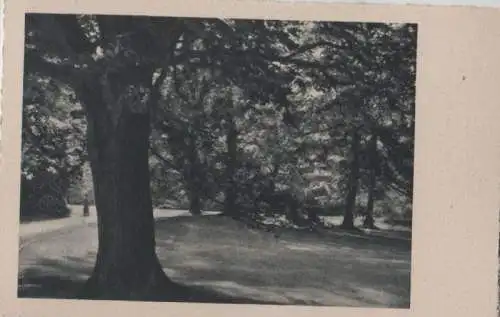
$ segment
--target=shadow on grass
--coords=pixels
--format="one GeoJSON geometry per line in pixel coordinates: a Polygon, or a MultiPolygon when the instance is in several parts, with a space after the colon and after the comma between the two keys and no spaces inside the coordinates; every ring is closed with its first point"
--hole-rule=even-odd
{"type": "MultiPolygon", "coordinates": [[[[324,233],[312,233],[284,230],[278,234],[249,229],[243,224],[219,217],[206,216],[198,218],[184,217],[167,219],[157,223],[156,231],[157,253],[167,275],[174,283],[171,297],[156,301],[169,302],[300,305],[325,306],[374,307],[408,308],[410,300],[410,245],[397,240],[357,237],[335,230],[324,233]]],[[[72,235],[56,246],[56,240],[51,242],[54,249],[50,254],[36,244],[26,249],[24,254],[36,253],[32,257],[25,257],[23,275],[19,280],[18,296],[24,298],[84,299],[77,295],[86,280],[90,275],[95,261],[95,251],[88,240],[96,234],[94,227],[90,233],[84,233],[83,229],[75,230],[72,235]]]]}
{"type": "MultiPolygon", "coordinates": [[[[62,259],[39,259],[35,268],[26,269],[18,279],[18,298],[25,298],[52,299],[85,299],[79,296],[81,290],[92,271],[92,258],[96,255],[89,252],[89,257],[85,259],[73,257],[65,257],[62,259]]],[[[251,298],[231,296],[217,291],[208,286],[196,285],[186,285],[179,283],[173,283],[172,286],[174,295],[167,298],[160,298],[155,301],[168,302],[216,303],[233,304],[278,304],[278,302],[265,300],[256,300],[251,298]]]]}
{"type": "Polygon", "coordinates": [[[201,219],[187,218],[157,223],[157,242],[160,260],[166,264],[167,274],[176,280],[189,284],[194,283],[206,285],[225,293],[257,299],[272,299],[284,304],[303,305],[409,308],[410,298],[410,243],[404,240],[349,234],[343,231],[334,229],[323,232],[309,232],[301,230],[286,229],[275,232],[267,232],[245,228],[245,225],[220,217],[205,217],[201,219]]]}
{"type": "Polygon", "coordinates": [[[67,277],[54,275],[47,275],[43,276],[23,277],[18,279],[18,298],[41,298],[64,299],[74,299],[78,291],[83,285],[84,281],[75,280],[67,277]]]}
{"type": "MultiPolygon", "coordinates": [[[[23,277],[18,279],[18,298],[25,298],[48,299],[72,299],[76,300],[81,299],[78,295],[86,280],[76,279],[66,276],[51,274],[45,274],[41,271],[35,276],[23,277]]],[[[155,301],[166,302],[216,303],[223,304],[258,304],[263,305],[280,304],[276,302],[268,301],[256,300],[249,298],[229,296],[204,286],[189,286],[176,283],[172,285],[176,293],[173,297],[156,299],[155,301]]]]}
{"type": "Polygon", "coordinates": [[[201,217],[177,217],[161,219],[157,219],[157,233],[161,234],[164,231],[169,233],[173,230],[175,236],[182,237],[196,230],[211,235],[207,238],[213,238],[218,239],[219,236],[227,240],[226,234],[234,234],[238,232],[247,232],[261,240],[262,238],[270,240],[313,241],[323,243],[331,243],[342,244],[356,249],[385,250],[408,252],[411,250],[411,232],[399,232],[388,230],[373,230],[368,233],[358,229],[354,230],[347,229],[343,229],[338,226],[332,226],[328,228],[319,227],[313,231],[306,229],[284,228],[275,228],[271,229],[267,227],[259,228],[250,227],[243,222],[234,221],[224,216],[218,215],[209,215],[201,217]],[[163,226],[168,226],[169,230],[162,230],[163,226]]]}

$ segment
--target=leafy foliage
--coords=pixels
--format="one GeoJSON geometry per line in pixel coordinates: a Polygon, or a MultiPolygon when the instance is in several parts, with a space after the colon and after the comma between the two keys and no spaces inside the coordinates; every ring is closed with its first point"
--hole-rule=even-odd
{"type": "Polygon", "coordinates": [[[81,167],[85,159],[85,135],[86,123],[84,119],[77,116],[82,109],[75,101],[70,91],[49,79],[36,76],[26,76],[24,86],[22,144],[22,159],[21,174],[22,178],[21,193],[22,197],[21,216],[32,216],[38,214],[49,216],[53,214],[60,216],[68,215],[69,210],[65,205],[66,196],[69,184],[73,180],[80,177],[81,167]]]}
{"type": "MultiPolygon", "coordinates": [[[[284,215],[290,206],[275,206],[276,196],[293,200],[305,211],[315,209],[324,214],[334,213],[346,203],[349,175],[355,172],[356,193],[353,214],[371,198],[379,211],[384,201],[411,201],[413,176],[413,159],[416,51],[416,26],[408,24],[350,23],[136,17],[100,16],[29,15],[27,23],[26,64],[28,74],[25,80],[40,86],[39,79],[46,77],[52,89],[42,88],[43,98],[54,100],[52,104],[68,104],[66,112],[54,107],[52,117],[63,116],[73,112],[69,106],[89,97],[81,89],[81,81],[105,76],[111,93],[128,95],[132,101],[141,94],[152,96],[152,80],[162,78],[156,105],[152,102],[152,129],[150,152],[151,188],[156,205],[221,209],[228,197],[234,194],[235,206],[246,214],[284,215]],[[353,131],[358,131],[359,143],[353,154],[353,131]],[[70,86],[77,93],[59,93],[70,86]],[[375,149],[369,145],[375,137],[375,149]],[[130,86],[138,89],[118,89],[130,86]]],[[[80,165],[79,160],[69,162],[70,150],[83,159],[85,150],[70,147],[50,150],[51,155],[42,154],[41,149],[49,147],[48,141],[43,147],[33,148],[25,160],[23,170],[48,169],[50,164],[67,169],[80,165]],[[41,156],[52,159],[36,164],[41,156]]],[[[72,135],[82,136],[83,129],[73,131],[68,127],[58,128],[57,132],[43,132],[61,140],[72,135]]],[[[33,110],[41,117],[40,106],[26,107],[24,118],[31,118],[33,110]]],[[[76,121],[69,116],[65,119],[74,128],[76,121]]],[[[26,147],[34,143],[26,133],[26,147]]],[[[112,118],[102,124],[112,126],[112,118]]],[[[92,105],[91,99],[82,103],[92,105]]]]}

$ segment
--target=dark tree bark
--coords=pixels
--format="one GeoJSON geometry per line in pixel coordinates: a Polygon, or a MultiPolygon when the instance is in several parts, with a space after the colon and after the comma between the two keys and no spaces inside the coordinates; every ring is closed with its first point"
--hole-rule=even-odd
{"type": "Polygon", "coordinates": [[[85,217],[89,216],[89,200],[87,194],[86,194],[83,201],[83,216],[85,216],[85,217]]]}
{"type": "Polygon", "coordinates": [[[196,189],[191,189],[190,198],[190,213],[195,216],[200,215],[202,214],[201,207],[200,194],[198,190],[196,189]]]}
{"type": "Polygon", "coordinates": [[[354,130],[353,132],[351,144],[351,158],[350,171],[348,181],[348,191],[346,197],[344,216],[343,222],[341,225],[342,228],[347,229],[354,229],[354,213],[356,205],[356,198],[358,189],[359,173],[359,134],[357,130],[354,130]]]}
{"type": "Polygon", "coordinates": [[[224,211],[224,215],[232,217],[237,218],[239,213],[237,209],[236,202],[236,198],[237,192],[235,187],[236,185],[234,181],[234,175],[236,171],[237,157],[237,140],[238,132],[235,126],[234,122],[231,117],[228,121],[228,130],[226,142],[227,149],[226,184],[225,194],[224,211]]]}
{"type": "MultiPolygon", "coordinates": [[[[198,181],[195,177],[191,177],[187,181],[187,185],[189,200],[189,209],[190,213],[194,216],[197,216],[202,214],[201,194],[198,181]]],[[[191,168],[190,172],[193,172],[193,168],[191,168]]]]}
{"type": "Polygon", "coordinates": [[[377,140],[377,136],[373,134],[370,144],[370,166],[369,175],[368,194],[368,198],[364,221],[363,222],[363,226],[370,229],[376,229],[373,216],[374,202],[375,197],[374,196],[376,184],[377,176],[376,170],[377,168],[377,154],[376,150],[377,140]]]}
{"type": "Polygon", "coordinates": [[[190,213],[193,215],[201,215],[201,196],[200,191],[199,168],[199,161],[198,154],[196,150],[195,136],[191,135],[188,146],[188,163],[186,176],[186,180],[189,193],[190,207],[190,213]]]}
{"type": "Polygon", "coordinates": [[[298,202],[294,199],[292,195],[286,195],[285,202],[285,207],[287,210],[287,214],[288,218],[294,225],[301,226],[303,223],[303,219],[300,214],[299,210],[299,206],[298,202]]]}
{"type": "Polygon", "coordinates": [[[316,207],[313,207],[308,210],[308,221],[309,221],[311,225],[316,225],[320,223],[321,221],[319,217],[316,209],[314,208],[316,207]]]}
{"type": "MultiPolygon", "coordinates": [[[[61,15],[52,16],[36,15],[38,22],[30,26],[42,32],[42,36],[50,37],[55,27],[59,32],[50,40],[50,52],[57,52],[60,60],[70,61],[81,66],[80,57],[84,57],[86,67],[75,68],[71,63],[48,63],[41,57],[45,54],[32,51],[28,56],[29,65],[44,74],[50,76],[71,86],[84,106],[87,118],[88,148],[94,186],[95,203],[97,211],[99,245],[94,271],[80,294],[83,298],[129,300],[167,300],[180,298],[187,293],[179,294],[180,287],[175,286],[164,273],[155,252],[154,222],[150,189],[148,158],[148,146],[150,131],[150,117],[159,98],[159,88],[167,75],[164,69],[152,85],[153,71],[158,68],[165,68],[172,62],[168,58],[176,47],[177,41],[184,32],[184,23],[174,18],[167,20],[168,36],[157,42],[162,44],[152,57],[158,59],[158,65],[147,62],[137,64],[120,51],[110,59],[92,62],[91,54],[95,52],[98,44],[103,48],[117,41],[117,34],[136,33],[136,39],[143,39],[152,33],[152,29],[142,32],[137,29],[136,19],[106,16],[97,18],[102,42],[91,43],[75,16],[61,15]],[[143,103],[144,91],[131,94],[135,101],[129,100],[125,102],[118,97],[128,94],[127,88],[135,89],[140,87],[150,91],[148,101],[143,103]]],[[[136,40],[131,49],[140,52],[139,47],[147,47],[136,40]]]]}
{"type": "Polygon", "coordinates": [[[89,154],[93,179],[98,222],[98,231],[99,245],[95,267],[81,294],[84,298],[124,300],[152,300],[169,298],[174,292],[173,284],[164,273],[155,252],[155,240],[154,221],[150,188],[150,179],[148,161],[148,155],[150,128],[150,115],[148,111],[141,112],[133,111],[129,105],[111,106],[99,94],[99,84],[83,89],[81,98],[87,106],[89,154]]]}
{"type": "Polygon", "coordinates": [[[363,227],[371,229],[375,229],[375,225],[373,216],[374,200],[374,194],[375,180],[376,178],[373,171],[370,171],[370,182],[368,190],[368,200],[364,218],[363,223],[363,227]]]}

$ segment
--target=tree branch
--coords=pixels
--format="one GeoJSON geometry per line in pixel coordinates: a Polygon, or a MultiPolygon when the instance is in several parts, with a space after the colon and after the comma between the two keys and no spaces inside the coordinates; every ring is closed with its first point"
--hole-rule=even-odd
{"type": "Polygon", "coordinates": [[[286,55],[284,55],[280,58],[284,61],[288,59],[290,59],[299,55],[315,49],[318,48],[323,47],[342,48],[342,46],[337,44],[335,44],[329,41],[317,41],[319,42],[310,43],[302,46],[294,52],[292,52],[286,55]]]}
{"type": "Polygon", "coordinates": [[[72,85],[76,83],[75,78],[75,71],[73,63],[68,63],[62,62],[58,64],[49,61],[41,56],[41,53],[36,51],[25,49],[24,67],[26,72],[44,77],[49,77],[55,80],[68,85],[72,85]]]}
{"type": "Polygon", "coordinates": [[[156,147],[152,145],[150,145],[150,150],[153,155],[157,158],[165,165],[169,168],[179,172],[180,168],[178,168],[175,164],[171,162],[160,154],[156,147]]]}
{"type": "Polygon", "coordinates": [[[167,73],[166,69],[162,68],[160,74],[156,79],[155,81],[151,83],[150,92],[150,97],[148,101],[148,104],[150,112],[151,113],[153,118],[155,118],[158,111],[159,103],[161,97],[161,93],[160,89],[166,79],[167,73]]]}

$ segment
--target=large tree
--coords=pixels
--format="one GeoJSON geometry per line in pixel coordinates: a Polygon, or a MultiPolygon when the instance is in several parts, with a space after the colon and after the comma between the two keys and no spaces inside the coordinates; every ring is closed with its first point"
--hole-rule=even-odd
{"type": "Polygon", "coordinates": [[[154,21],[150,18],[109,16],[81,17],[66,15],[35,15],[27,15],[25,66],[27,72],[46,74],[70,86],[85,109],[88,126],[87,130],[88,152],[91,165],[98,219],[99,246],[94,271],[86,285],[83,295],[93,298],[122,299],[151,299],[171,292],[171,283],[164,273],[155,252],[154,224],[150,188],[148,157],[150,126],[150,120],[159,96],[159,89],[165,77],[164,66],[172,63],[172,53],[182,33],[182,21],[173,18],[154,21]]]}
{"type": "Polygon", "coordinates": [[[219,72],[225,82],[245,88],[245,94],[254,100],[267,101],[274,99],[282,102],[286,86],[286,73],[272,66],[272,57],[279,54],[278,41],[294,44],[292,40],[287,40],[288,33],[277,27],[278,22],[244,21],[239,22],[218,20],[109,16],[86,16],[31,14],[26,19],[25,69],[27,74],[42,74],[70,87],[85,110],[88,125],[87,132],[88,153],[91,166],[97,211],[99,244],[95,267],[83,293],[90,298],[123,299],[143,299],[170,298],[178,291],[164,273],[155,252],[155,238],[149,172],[149,140],[151,132],[151,117],[155,117],[165,78],[179,65],[211,69],[219,72]],[[267,80],[262,86],[262,78],[267,80]]]}

